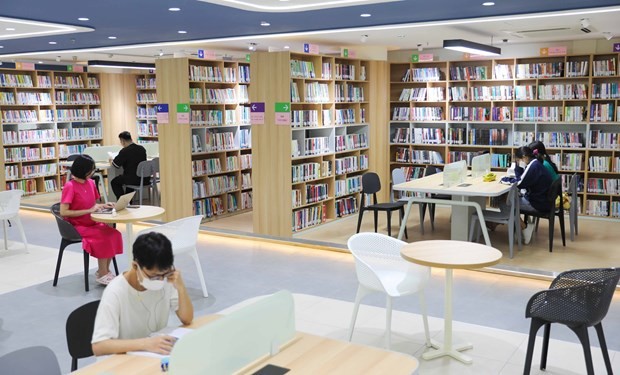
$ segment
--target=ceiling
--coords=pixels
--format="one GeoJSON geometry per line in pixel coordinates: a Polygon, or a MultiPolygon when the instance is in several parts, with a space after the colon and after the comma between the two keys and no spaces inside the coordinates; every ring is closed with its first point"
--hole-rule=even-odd
{"type": "Polygon", "coordinates": [[[38,0],[4,0],[0,11],[0,60],[80,62],[88,60],[151,62],[157,57],[178,54],[195,54],[198,48],[217,50],[236,57],[248,52],[248,43],[255,43],[258,50],[281,49],[301,50],[304,42],[320,44],[322,53],[338,52],[341,46],[384,46],[391,50],[441,47],[442,40],[460,38],[482,43],[497,45],[620,37],[620,0],[494,0],[495,6],[482,6],[483,0],[403,0],[355,1],[365,5],[350,5],[352,0],[328,1],[292,0],[234,1],[234,6],[227,6],[232,0],[64,0],[60,1],[38,0]],[[50,23],[51,35],[29,37],[17,36],[21,27],[38,31],[46,25],[40,23],[50,23]],[[302,6],[311,4],[334,7],[302,11],[276,9],[281,6],[302,6]],[[17,18],[17,30],[6,30],[9,21],[15,23],[17,18]],[[582,32],[582,19],[586,19],[590,33],[582,32]],[[35,25],[23,25],[23,20],[38,21],[35,25]],[[168,8],[181,8],[174,12],[168,8]],[[267,21],[270,26],[260,26],[267,21]],[[86,16],[87,21],[77,20],[86,16]]]}

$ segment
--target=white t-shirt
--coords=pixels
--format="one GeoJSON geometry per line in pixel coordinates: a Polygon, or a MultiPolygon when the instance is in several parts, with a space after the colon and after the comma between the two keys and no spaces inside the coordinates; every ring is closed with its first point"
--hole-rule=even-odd
{"type": "Polygon", "coordinates": [[[167,326],[170,311],[178,311],[178,293],[172,283],[166,282],[163,289],[156,291],[138,291],[129,284],[123,274],[112,280],[103,293],[97,312],[93,334],[92,343],[96,343],[108,339],[135,339],[148,337],[152,333],[160,330],[167,326]]]}

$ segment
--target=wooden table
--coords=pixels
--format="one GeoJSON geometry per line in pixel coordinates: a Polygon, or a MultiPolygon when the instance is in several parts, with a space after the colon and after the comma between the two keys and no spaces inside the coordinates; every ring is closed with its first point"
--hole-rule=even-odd
{"type": "Polygon", "coordinates": [[[129,208],[110,214],[97,214],[95,213],[91,214],[91,218],[95,221],[109,224],[114,223],[122,223],[126,225],[127,239],[127,244],[126,249],[130,249],[126,252],[128,259],[130,265],[133,260],[132,248],[133,240],[133,223],[156,218],[161,216],[165,213],[165,209],[161,207],[155,206],[142,205],[142,206],[135,208],[129,208]]]}
{"type": "Polygon", "coordinates": [[[428,360],[445,356],[449,356],[467,364],[473,363],[471,357],[464,355],[460,351],[473,348],[472,344],[453,345],[452,338],[452,301],[453,279],[453,269],[472,269],[490,266],[498,263],[502,256],[500,250],[481,244],[461,241],[439,240],[421,241],[404,245],[401,251],[401,256],[408,261],[421,265],[445,269],[444,324],[444,341],[442,346],[436,350],[432,350],[423,354],[423,358],[428,360]]]}
{"type": "Polygon", "coordinates": [[[402,221],[398,238],[402,239],[411,208],[414,202],[441,204],[447,204],[452,206],[451,240],[467,241],[468,237],[471,209],[475,209],[480,221],[485,242],[489,246],[491,245],[481,208],[486,205],[486,199],[490,197],[496,197],[508,192],[512,186],[498,183],[505,173],[496,173],[498,180],[490,182],[484,182],[481,177],[467,177],[463,184],[447,187],[443,186],[443,173],[439,173],[417,179],[400,184],[394,185],[393,189],[399,191],[419,193],[423,195],[409,197],[405,215],[402,221]],[[433,194],[452,195],[452,200],[427,198],[426,194],[433,194]]]}
{"type": "MultiPolygon", "coordinates": [[[[274,356],[265,358],[251,364],[242,370],[239,374],[251,374],[267,364],[272,364],[292,369],[288,374],[374,374],[381,375],[385,374],[404,375],[416,374],[419,363],[414,357],[400,353],[387,351],[380,349],[303,333],[298,333],[293,341],[274,356]]],[[[86,375],[97,375],[105,373],[117,375],[152,375],[161,374],[160,359],[149,357],[130,355],[114,355],[76,371],[75,374],[86,375]]],[[[216,314],[195,319],[189,328],[197,328],[218,318],[216,314]]]]}

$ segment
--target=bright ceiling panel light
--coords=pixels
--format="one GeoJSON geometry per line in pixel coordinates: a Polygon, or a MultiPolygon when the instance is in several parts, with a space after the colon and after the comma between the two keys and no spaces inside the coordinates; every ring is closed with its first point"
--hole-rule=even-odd
{"type": "Polygon", "coordinates": [[[121,69],[134,69],[155,70],[155,64],[149,63],[141,63],[127,62],[113,61],[89,60],[87,64],[90,67],[116,68],[121,69]]]}
{"type": "Polygon", "coordinates": [[[53,35],[67,34],[83,32],[94,31],[93,28],[44,22],[26,20],[22,19],[4,17],[0,17],[0,40],[5,39],[15,39],[53,35]]]}
{"type": "Polygon", "coordinates": [[[496,56],[501,54],[501,49],[497,47],[492,46],[473,42],[461,39],[455,39],[451,40],[443,40],[443,48],[473,54],[485,56],[496,56]]]}
{"type": "Polygon", "coordinates": [[[232,7],[248,11],[273,12],[286,12],[305,11],[329,8],[345,7],[359,5],[365,5],[392,2],[401,1],[399,0],[296,0],[294,4],[280,0],[198,0],[224,6],[232,7]]]}

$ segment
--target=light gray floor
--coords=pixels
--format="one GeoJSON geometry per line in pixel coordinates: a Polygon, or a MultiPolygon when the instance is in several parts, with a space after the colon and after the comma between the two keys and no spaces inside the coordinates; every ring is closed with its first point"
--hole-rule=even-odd
{"type": "MultiPolygon", "coordinates": [[[[281,289],[287,289],[293,292],[332,298],[352,302],[357,288],[353,262],[332,261],[328,258],[305,253],[290,253],[260,249],[247,241],[244,246],[214,244],[202,239],[199,245],[199,255],[204,268],[210,296],[207,300],[202,297],[190,257],[179,257],[176,262],[178,268],[189,270],[183,273],[190,290],[197,315],[214,313],[251,297],[271,293],[281,289]]],[[[67,351],[65,337],[65,320],[71,311],[82,304],[100,298],[103,289],[95,285],[91,274],[91,291],[86,293],[83,288],[83,275],[79,273],[61,279],[55,289],[50,282],[0,295],[0,355],[26,346],[45,345],[51,348],[58,357],[64,373],[69,371],[70,357],[67,351]]],[[[536,289],[526,283],[497,283],[481,282],[474,271],[455,275],[454,292],[454,319],[464,322],[524,333],[528,333],[529,323],[524,317],[525,304],[536,289]]],[[[22,220],[26,228],[29,242],[40,246],[57,247],[60,239],[52,216],[23,212],[22,220]]],[[[612,350],[620,350],[620,301],[616,298],[604,323],[608,345],[612,350]]],[[[432,286],[427,293],[430,316],[443,317],[443,276],[434,272],[432,286]]],[[[417,297],[395,300],[394,309],[418,313],[417,297]]],[[[569,341],[577,341],[568,329],[559,326],[552,329],[552,338],[569,341]]],[[[379,296],[370,296],[363,303],[384,307],[384,300],[379,296]]],[[[126,256],[118,257],[120,269],[126,268],[126,256]]],[[[17,231],[10,229],[10,239],[18,240],[17,231]]],[[[590,334],[593,345],[598,346],[596,335],[590,334]]],[[[81,251],[79,246],[71,246],[69,251],[81,251]]],[[[91,359],[80,361],[80,366],[86,365],[91,359]]],[[[54,270],[52,265],[49,270],[51,278],[54,270]]]]}

